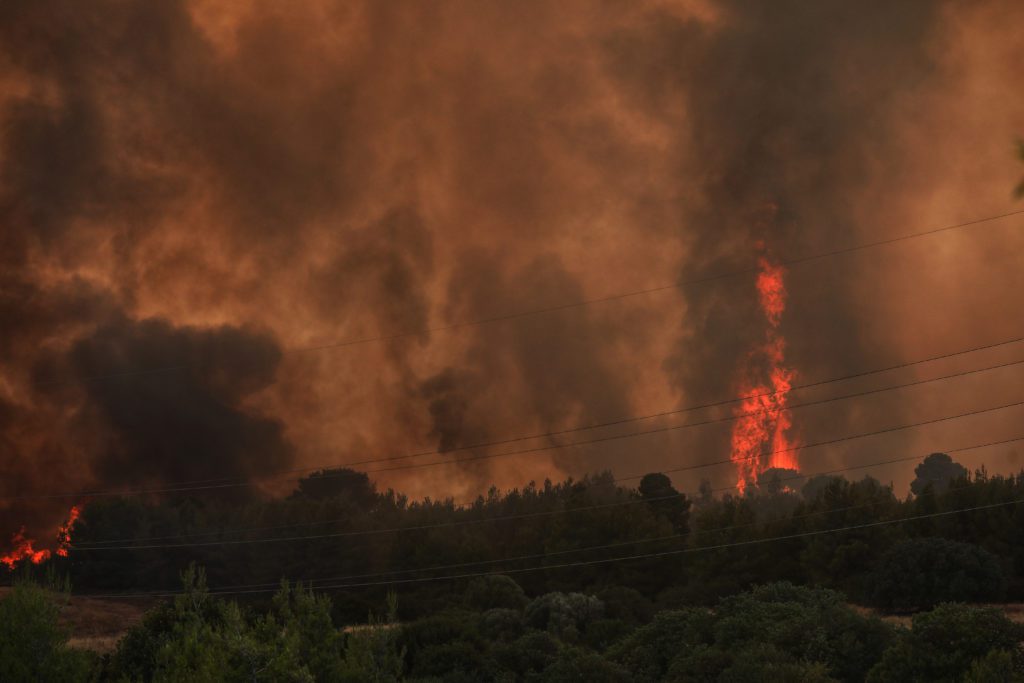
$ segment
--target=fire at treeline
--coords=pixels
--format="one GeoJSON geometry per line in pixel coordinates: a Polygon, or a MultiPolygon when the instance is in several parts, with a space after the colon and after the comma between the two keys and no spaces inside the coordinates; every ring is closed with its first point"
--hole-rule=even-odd
{"type": "MultiPolygon", "coordinates": [[[[783,267],[772,262],[770,256],[762,254],[758,258],[759,270],[756,276],[756,286],[765,329],[764,341],[748,351],[740,367],[737,380],[738,394],[733,410],[735,418],[732,429],[730,458],[737,470],[736,492],[741,496],[749,486],[756,485],[765,471],[772,470],[777,477],[792,478],[799,475],[799,445],[790,432],[793,427],[791,411],[787,407],[788,395],[796,373],[785,365],[785,340],[779,330],[780,320],[785,310],[786,298],[783,267]]],[[[41,547],[37,540],[27,537],[25,527],[20,527],[10,538],[10,549],[0,559],[10,570],[23,561],[39,564],[50,558],[52,553],[65,558],[72,540],[71,533],[86,501],[71,506],[67,517],[55,534],[56,548],[41,547]]],[[[167,488],[174,489],[179,485],[171,482],[167,488]]],[[[188,482],[179,486],[189,491],[188,482]]],[[[203,491],[203,487],[198,485],[194,490],[203,491]]],[[[224,491],[214,486],[213,492],[224,491]]]]}

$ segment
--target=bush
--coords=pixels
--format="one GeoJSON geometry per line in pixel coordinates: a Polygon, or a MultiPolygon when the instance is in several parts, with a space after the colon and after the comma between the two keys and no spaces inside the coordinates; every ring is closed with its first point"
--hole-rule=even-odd
{"type": "MultiPolygon", "coordinates": [[[[994,651],[1009,652],[1013,666],[1018,672],[1024,664],[1024,652],[1020,643],[1024,636],[1024,626],[1011,622],[998,609],[951,604],[914,616],[911,630],[906,632],[885,652],[882,660],[869,673],[868,680],[877,682],[900,681],[915,682],[961,680],[978,660],[986,659],[994,651]]],[[[998,667],[998,662],[990,661],[976,664],[981,670],[998,667]]]]}
{"type": "Polygon", "coordinates": [[[510,577],[502,575],[490,575],[474,578],[470,583],[466,590],[464,598],[467,606],[473,609],[481,611],[496,608],[503,608],[520,610],[527,604],[528,600],[522,588],[510,577]]]}
{"type": "Polygon", "coordinates": [[[608,683],[627,682],[632,680],[629,674],[626,670],[594,653],[577,648],[570,647],[562,650],[555,661],[543,671],[540,680],[545,682],[556,683],[586,681],[590,683],[608,683]]]}
{"type": "Polygon", "coordinates": [[[526,623],[531,627],[547,630],[558,637],[569,642],[577,642],[581,633],[589,622],[601,618],[604,612],[604,604],[595,597],[577,593],[552,592],[537,598],[527,606],[525,613],[526,623]]]}
{"type": "Polygon", "coordinates": [[[29,581],[18,581],[0,603],[0,681],[15,683],[41,681],[83,681],[91,679],[94,662],[91,653],[67,647],[68,632],[58,625],[57,595],[29,581]]]}
{"type": "Polygon", "coordinates": [[[651,623],[638,629],[611,648],[608,654],[609,659],[621,665],[633,675],[635,680],[646,681],[659,681],[665,678],[672,660],[683,650],[690,650],[709,643],[712,639],[713,616],[709,611],[697,609],[667,611],[657,614],[651,623]]]}
{"type": "Polygon", "coordinates": [[[1000,565],[996,557],[981,547],[940,538],[908,539],[896,544],[882,556],[876,568],[867,579],[867,598],[871,604],[888,609],[907,610],[930,609],[941,602],[977,602],[1000,600],[1004,591],[1005,583],[1000,565]]]}
{"type": "Polygon", "coordinates": [[[622,620],[631,624],[644,624],[650,622],[654,615],[654,608],[650,600],[638,591],[632,588],[621,586],[611,586],[599,592],[597,596],[605,605],[605,615],[610,618],[622,620]]]}
{"type": "Polygon", "coordinates": [[[492,659],[500,670],[513,673],[521,677],[525,677],[542,672],[555,659],[559,649],[558,643],[547,632],[531,631],[509,644],[495,646],[491,652],[492,659]]]}
{"type": "Polygon", "coordinates": [[[479,675],[484,666],[484,660],[481,654],[471,643],[459,640],[453,642],[429,646],[419,651],[414,658],[410,673],[414,676],[437,676],[449,681],[459,677],[468,680],[479,680],[479,675]]]}
{"type": "Polygon", "coordinates": [[[633,631],[635,627],[620,619],[599,619],[589,623],[586,628],[584,636],[584,641],[587,646],[601,653],[625,637],[633,631]]]}
{"type": "Polygon", "coordinates": [[[1015,663],[1013,653],[1003,650],[992,650],[985,657],[975,660],[964,679],[964,683],[1024,683],[1024,671],[1015,663]]]}
{"type": "Polygon", "coordinates": [[[522,614],[516,610],[501,608],[487,610],[480,618],[480,633],[489,640],[507,642],[518,638],[525,629],[522,614]]]}
{"type": "Polygon", "coordinates": [[[674,680],[862,680],[867,671],[880,659],[890,637],[890,630],[879,621],[861,616],[845,605],[842,595],[833,591],[798,587],[785,582],[755,588],[749,592],[723,599],[714,611],[692,609],[659,613],[651,624],[638,629],[609,650],[609,657],[629,670],[637,680],[660,681],[669,677],[674,680]]]}

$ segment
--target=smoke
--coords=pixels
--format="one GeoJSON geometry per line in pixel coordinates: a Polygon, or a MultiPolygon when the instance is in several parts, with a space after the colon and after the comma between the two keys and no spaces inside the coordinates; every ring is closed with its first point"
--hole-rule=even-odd
{"type": "MultiPolygon", "coordinates": [[[[460,324],[754,267],[758,241],[780,260],[1005,211],[1019,173],[1010,146],[1024,119],[1024,100],[1016,87],[1021,10],[1016,3],[901,3],[591,2],[361,3],[320,0],[298,6],[182,0],[136,3],[14,0],[0,7],[0,437],[4,495],[228,476],[256,477],[284,466],[324,465],[435,448],[443,450],[735,396],[740,361],[764,334],[753,274],[643,296],[473,326],[460,324]]],[[[983,241],[961,236],[795,266],[787,270],[788,305],[779,325],[798,384],[1015,335],[1012,294],[1024,278],[1000,258],[1021,244],[1010,222],[983,241]]],[[[722,457],[728,451],[728,426],[443,467],[381,473],[381,483],[418,495],[470,497],[491,483],[508,486],[605,467],[625,476],[722,457]]],[[[997,383],[792,413],[796,428],[808,441],[952,411],[1012,392],[1016,376],[997,383]]],[[[878,450],[940,450],[1006,429],[1010,418],[807,456],[840,463],[880,459],[878,450]]],[[[68,512],[62,504],[0,503],[4,528],[46,538],[68,512]]]]}

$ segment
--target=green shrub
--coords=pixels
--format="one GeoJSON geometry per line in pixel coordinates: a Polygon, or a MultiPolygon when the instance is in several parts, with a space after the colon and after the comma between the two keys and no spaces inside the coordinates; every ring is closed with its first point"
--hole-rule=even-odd
{"type": "Polygon", "coordinates": [[[496,608],[521,609],[528,603],[528,599],[523,590],[514,580],[507,576],[501,575],[490,575],[474,578],[467,587],[464,598],[466,605],[472,609],[481,611],[496,608]]]}
{"type": "Polygon", "coordinates": [[[544,670],[539,680],[549,683],[563,683],[583,681],[590,683],[625,683],[632,680],[628,672],[623,668],[593,652],[573,647],[567,647],[560,651],[554,662],[544,670]]]}
{"type": "Polygon", "coordinates": [[[60,596],[30,581],[18,581],[0,602],[0,680],[9,683],[44,681],[85,681],[91,678],[95,663],[91,653],[67,647],[69,632],[58,625],[58,601],[60,596]]]}
{"type": "Polygon", "coordinates": [[[537,598],[528,605],[525,611],[526,624],[534,628],[547,630],[559,638],[571,643],[577,642],[589,622],[601,618],[604,612],[604,604],[595,597],[579,593],[571,593],[551,592],[537,598]]]}
{"type": "MultiPolygon", "coordinates": [[[[911,630],[902,633],[899,638],[884,654],[883,658],[869,673],[868,680],[878,682],[899,681],[916,682],[961,680],[978,660],[985,658],[994,651],[1010,652],[1014,667],[1020,668],[1024,661],[1024,652],[1020,643],[1024,636],[1024,626],[1012,622],[997,609],[951,604],[945,604],[913,618],[911,630]]],[[[995,662],[988,662],[986,666],[994,666],[995,662]]]]}

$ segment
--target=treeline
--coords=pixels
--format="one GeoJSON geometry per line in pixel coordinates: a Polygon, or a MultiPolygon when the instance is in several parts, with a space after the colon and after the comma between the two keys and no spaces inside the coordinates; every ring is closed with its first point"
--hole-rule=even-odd
{"type": "Polygon", "coordinates": [[[0,680],[442,681],[1024,681],[1024,632],[998,610],[971,604],[1024,598],[1024,475],[970,474],[946,455],[934,453],[917,466],[911,494],[903,499],[873,478],[816,477],[806,482],[791,472],[770,472],[741,496],[715,497],[707,485],[693,498],[679,493],[665,474],[649,474],[634,489],[618,485],[608,473],[501,493],[495,489],[466,507],[447,501],[410,501],[392,491],[377,492],[366,475],[345,470],[318,472],[302,480],[288,498],[226,502],[219,498],[107,499],[89,503],[74,528],[71,556],[50,560],[48,575],[69,576],[77,594],[172,590],[110,653],[102,656],[70,648],[56,617],[68,587],[43,588],[24,578],[0,602],[0,680]],[[850,605],[858,603],[913,615],[911,628],[894,627],[850,605]]]}
{"type": "Polygon", "coordinates": [[[837,476],[798,481],[778,472],[742,495],[713,496],[706,486],[693,499],[678,492],[664,474],[650,474],[634,489],[616,484],[608,473],[505,492],[493,490],[466,507],[447,501],[411,501],[393,491],[377,492],[365,474],[344,470],[320,472],[304,479],[288,498],[229,503],[213,496],[144,501],[137,498],[101,499],[88,504],[74,528],[71,556],[53,560],[80,593],[177,590],[181,569],[193,563],[206,569],[212,592],[244,587],[251,600],[267,599],[282,578],[330,587],[337,618],[360,618],[380,605],[389,589],[402,594],[402,619],[437,612],[462,592],[470,578],[448,579],[454,575],[509,572],[530,596],[555,591],[598,592],[608,586],[629,586],[661,606],[705,605],[764,582],[782,581],[839,589],[856,601],[905,611],[926,608],[944,600],[1024,600],[1024,504],[1024,474],[1003,477],[967,472],[947,456],[935,453],[919,466],[913,494],[904,499],[871,477],[853,481],[837,476]]]}
{"type": "Polygon", "coordinates": [[[631,588],[608,588],[598,594],[551,592],[530,599],[513,579],[498,575],[474,578],[458,601],[440,612],[402,623],[396,622],[395,596],[389,596],[387,614],[358,627],[342,628],[331,619],[330,599],[284,583],[264,610],[209,595],[201,572],[188,569],[181,594],[148,612],[141,624],[131,629],[113,652],[102,656],[69,647],[56,618],[60,595],[22,581],[0,604],[0,679],[7,681],[84,681],[367,682],[470,683],[478,681],[594,682],[721,681],[741,683],[824,683],[833,681],[1008,683],[1024,681],[1024,628],[993,608],[948,603],[915,615],[909,628],[895,627],[851,608],[839,592],[784,583],[767,584],[721,600],[712,609],[697,607],[656,611],[653,603],[631,588]]]}

